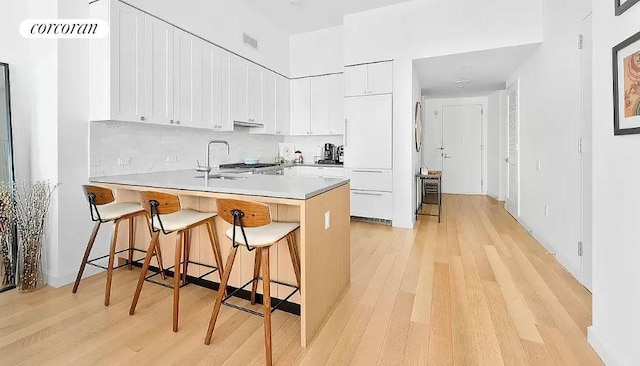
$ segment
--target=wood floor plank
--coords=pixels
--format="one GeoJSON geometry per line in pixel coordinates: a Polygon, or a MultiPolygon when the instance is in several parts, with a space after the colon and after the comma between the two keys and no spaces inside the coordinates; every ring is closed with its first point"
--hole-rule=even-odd
{"type": "Polygon", "coordinates": [[[443,263],[436,263],[434,270],[433,301],[431,315],[429,343],[429,350],[433,350],[429,355],[429,364],[438,365],[449,365],[453,363],[452,325],[451,322],[451,306],[450,291],[449,264],[443,263]]]}

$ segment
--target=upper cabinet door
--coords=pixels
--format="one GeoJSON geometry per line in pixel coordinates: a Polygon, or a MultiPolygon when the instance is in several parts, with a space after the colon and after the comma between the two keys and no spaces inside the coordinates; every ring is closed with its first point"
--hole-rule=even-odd
{"type": "Polygon", "coordinates": [[[281,76],[276,76],[276,129],[275,133],[278,135],[290,135],[290,111],[289,107],[290,101],[290,84],[289,80],[281,76]]]}
{"type": "Polygon", "coordinates": [[[291,135],[310,135],[311,105],[311,78],[293,79],[291,85],[291,135]]]}
{"type": "Polygon", "coordinates": [[[320,77],[311,77],[311,121],[310,134],[319,135],[330,135],[330,95],[331,85],[329,76],[322,76],[320,77]]]}
{"type": "Polygon", "coordinates": [[[148,122],[164,124],[173,123],[173,110],[174,106],[173,99],[174,88],[173,69],[173,46],[174,42],[173,27],[166,23],[146,14],[145,19],[145,57],[146,61],[145,100],[145,117],[148,122]]]}
{"type": "Polygon", "coordinates": [[[118,1],[113,1],[111,11],[111,62],[112,68],[111,73],[112,77],[111,84],[112,89],[111,100],[111,118],[123,121],[145,121],[145,51],[145,14],[135,9],[118,1]]]}
{"type": "Polygon", "coordinates": [[[232,121],[248,121],[248,108],[247,104],[248,90],[248,63],[243,59],[234,55],[235,56],[231,56],[231,77],[230,81],[231,85],[231,113],[232,121]]]}
{"type": "Polygon", "coordinates": [[[391,94],[393,89],[392,78],[393,75],[392,62],[381,62],[377,63],[368,64],[368,71],[367,75],[368,85],[368,94],[391,94]]]}
{"type": "Polygon", "coordinates": [[[264,128],[252,128],[250,133],[259,134],[276,134],[276,120],[277,118],[276,113],[277,105],[276,74],[267,70],[262,70],[262,87],[261,91],[262,109],[262,118],[261,122],[264,124],[264,128]]]}
{"type": "Polygon", "coordinates": [[[174,124],[194,127],[200,127],[202,119],[203,106],[203,81],[203,54],[204,42],[197,38],[185,32],[175,29],[174,32],[174,81],[175,85],[174,94],[174,124]]]}
{"type": "Polygon", "coordinates": [[[331,89],[330,90],[330,129],[329,133],[333,135],[340,135],[344,134],[344,79],[343,74],[335,74],[330,76],[331,89]]]}
{"type": "Polygon", "coordinates": [[[367,65],[359,65],[353,66],[345,67],[344,79],[345,86],[344,90],[344,94],[346,97],[368,95],[368,87],[367,83],[368,71],[367,65]]]}
{"type": "Polygon", "coordinates": [[[230,54],[212,45],[205,45],[203,52],[203,121],[201,127],[207,128],[211,128],[218,131],[233,131],[233,125],[230,116],[230,54]]]}
{"type": "Polygon", "coordinates": [[[262,113],[262,85],[263,69],[257,65],[248,62],[248,91],[247,95],[248,101],[247,100],[248,110],[248,122],[261,123],[263,118],[262,113]]]}

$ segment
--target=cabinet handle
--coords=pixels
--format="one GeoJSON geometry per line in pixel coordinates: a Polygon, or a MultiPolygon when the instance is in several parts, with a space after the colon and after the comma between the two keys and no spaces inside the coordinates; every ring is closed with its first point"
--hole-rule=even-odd
{"type": "Polygon", "coordinates": [[[354,173],[372,173],[381,174],[382,172],[383,171],[371,170],[353,170],[354,173]]]}
{"type": "Polygon", "coordinates": [[[373,193],[365,192],[353,191],[350,193],[357,195],[375,196],[383,197],[381,193],[373,193]]]}
{"type": "Polygon", "coordinates": [[[174,124],[174,120],[170,120],[170,124],[174,124]]]}
{"type": "Polygon", "coordinates": [[[141,121],[145,121],[147,119],[143,116],[141,116],[140,119],[141,121]]]}
{"type": "Polygon", "coordinates": [[[348,129],[347,126],[347,122],[348,122],[347,118],[345,118],[344,139],[344,146],[346,147],[348,143],[347,134],[348,129]]]}
{"type": "Polygon", "coordinates": [[[180,123],[179,119],[177,122],[176,120],[176,124],[180,124],[180,123]]]}

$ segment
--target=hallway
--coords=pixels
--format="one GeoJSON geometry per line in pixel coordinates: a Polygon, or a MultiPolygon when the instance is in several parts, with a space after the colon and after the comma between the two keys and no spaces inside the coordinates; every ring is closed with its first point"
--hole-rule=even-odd
{"type": "MultiPolygon", "coordinates": [[[[306,350],[299,346],[297,317],[276,311],[273,318],[274,360],[276,364],[343,365],[401,364],[412,365],[598,365],[602,363],[586,340],[586,328],[591,322],[591,295],[503,210],[502,205],[484,196],[448,196],[444,198],[443,222],[437,225],[437,218],[422,216],[413,231],[359,222],[351,222],[352,268],[351,285],[316,339],[306,350]]],[[[211,346],[202,344],[214,297],[212,290],[191,286],[184,287],[181,304],[182,322],[179,334],[170,332],[171,299],[166,288],[149,285],[134,317],[127,314],[138,271],[115,271],[111,307],[103,307],[104,274],[86,280],[78,294],[73,295],[69,286],[58,289],[49,287],[30,294],[11,292],[0,294],[0,350],[3,364],[177,364],[264,364],[262,319],[224,306],[211,346]]]]}

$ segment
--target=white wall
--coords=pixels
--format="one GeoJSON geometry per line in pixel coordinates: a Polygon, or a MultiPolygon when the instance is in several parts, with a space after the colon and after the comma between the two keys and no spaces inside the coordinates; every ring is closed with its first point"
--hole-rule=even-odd
{"type": "Polygon", "coordinates": [[[487,141],[486,145],[487,165],[487,174],[486,178],[487,186],[487,194],[491,197],[500,201],[505,201],[506,171],[506,144],[507,140],[506,135],[506,91],[498,91],[488,95],[487,122],[487,141]]]}
{"type": "MultiPolygon", "coordinates": [[[[412,74],[412,94],[413,116],[415,116],[415,107],[417,102],[421,102],[422,114],[420,118],[420,122],[422,125],[422,129],[424,132],[424,117],[425,115],[421,92],[422,88],[417,72],[414,67],[412,74]]],[[[411,140],[412,144],[412,159],[413,175],[419,173],[420,168],[422,165],[422,148],[424,148],[424,144],[419,153],[416,149],[416,145],[415,132],[411,140]]],[[[412,208],[412,212],[417,212],[418,200],[422,198],[414,196],[412,208]]],[[[414,177],[412,185],[413,192],[417,192],[417,181],[414,177]]]]}
{"type": "Polygon", "coordinates": [[[193,0],[187,1],[164,0],[124,0],[130,4],[217,44],[284,75],[289,75],[290,70],[289,47],[289,35],[273,24],[243,1],[231,0],[193,0]],[[257,51],[243,44],[243,32],[259,40],[259,47],[257,51]]]}
{"type": "Polygon", "coordinates": [[[640,135],[613,136],[612,65],[611,50],[614,46],[639,31],[640,3],[636,5],[621,16],[615,18],[613,1],[593,1],[593,208],[593,325],[589,330],[589,341],[608,365],[640,365],[640,312],[640,244],[640,191],[637,184],[640,179],[640,165],[637,160],[640,155],[640,135]]]}
{"type": "Polygon", "coordinates": [[[489,3],[470,0],[457,1],[415,0],[388,7],[344,16],[344,59],[347,64],[393,59],[394,127],[393,133],[394,145],[394,177],[393,222],[395,226],[412,227],[414,220],[412,205],[415,200],[412,151],[413,131],[412,63],[414,59],[540,42],[542,38],[542,5],[541,1],[519,0],[495,0],[489,3]]]}
{"type": "Polygon", "coordinates": [[[291,77],[293,78],[333,73],[344,72],[343,53],[343,27],[339,26],[300,34],[292,35],[290,39],[291,77]]]}
{"type": "Polygon", "coordinates": [[[581,30],[582,19],[589,13],[589,4],[581,0],[562,1],[544,0],[544,41],[507,82],[507,87],[519,79],[520,85],[520,132],[520,223],[532,233],[534,237],[553,253],[564,267],[577,278],[581,279],[581,260],[577,253],[577,243],[581,240],[580,223],[580,155],[577,148],[581,130],[582,105],[581,90],[581,52],[578,48],[577,40],[581,30]],[[545,215],[545,205],[549,206],[549,216],[545,215]],[[536,169],[539,160],[541,170],[536,169]]]}
{"type": "MultiPolygon", "coordinates": [[[[482,116],[482,145],[486,147],[488,143],[487,137],[488,125],[488,119],[489,99],[485,96],[479,97],[455,98],[424,98],[425,127],[423,133],[423,138],[425,142],[425,146],[422,152],[422,160],[429,170],[442,170],[442,160],[440,147],[442,147],[442,115],[444,106],[459,105],[481,105],[484,112],[482,116]]],[[[482,187],[482,193],[487,195],[487,179],[488,169],[487,148],[482,150],[482,173],[481,180],[486,183],[482,187]]]]}

